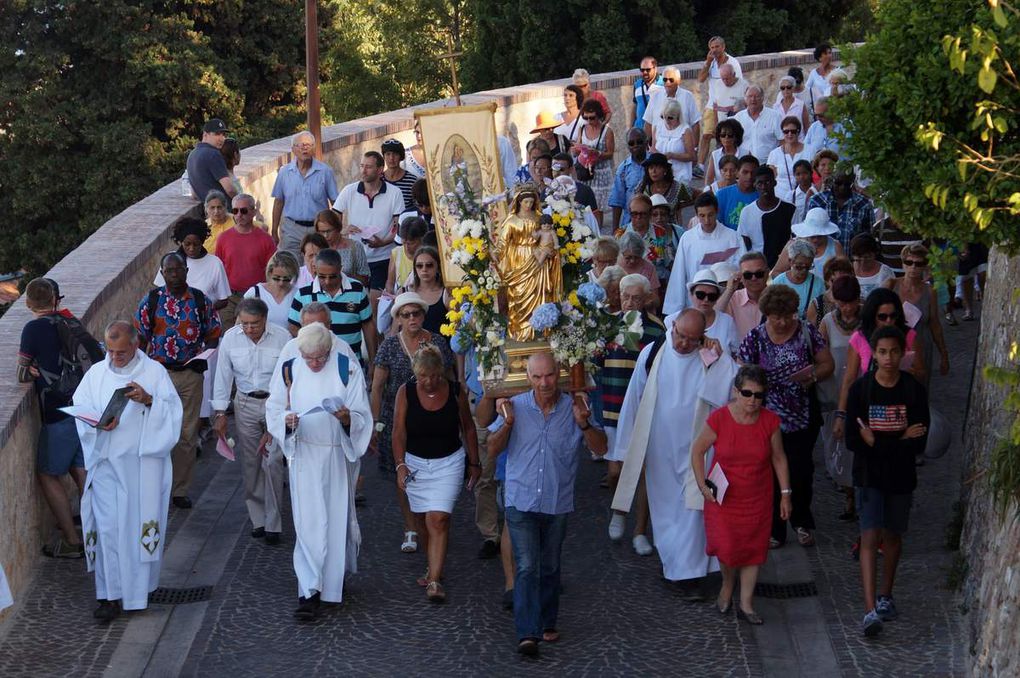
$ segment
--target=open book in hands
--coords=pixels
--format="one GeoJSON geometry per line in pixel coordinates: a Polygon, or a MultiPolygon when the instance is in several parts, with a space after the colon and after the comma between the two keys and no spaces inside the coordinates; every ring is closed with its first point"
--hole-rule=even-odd
{"type": "Polygon", "coordinates": [[[105,428],[122,414],[129,401],[127,394],[133,387],[125,386],[114,391],[104,411],[100,414],[93,411],[86,407],[73,405],[59,408],[59,410],[95,428],[105,428]]]}
{"type": "Polygon", "coordinates": [[[323,399],[320,404],[314,406],[302,412],[297,413],[299,418],[315,413],[322,412],[333,414],[345,406],[344,398],[338,396],[330,396],[323,399]]]}

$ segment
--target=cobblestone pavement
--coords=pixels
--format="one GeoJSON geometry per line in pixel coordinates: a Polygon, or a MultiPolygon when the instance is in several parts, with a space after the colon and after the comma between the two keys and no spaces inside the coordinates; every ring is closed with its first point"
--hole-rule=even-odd
{"type": "Polygon", "coordinates": [[[951,373],[944,377],[936,372],[931,382],[930,397],[933,407],[948,417],[953,434],[951,447],[946,455],[918,469],[918,484],[894,589],[899,618],[885,625],[881,635],[868,640],[859,629],[864,612],[858,563],[850,557],[850,548],[859,531],[856,523],[839,522],[837,515],[843,511],[843,497],[825,476],[824,462],[816,449],[815,517],[817,522],[817,548],[806,549],[818,587],[830,639],[844,675],[884,675],[929,677],[963,675],[966,670],[966,631],[961,612],[962,598],[946,584],[955,553],[945,547],[947,525],[953,518],[953,504],[958,501],[961,481],[962,430],[979,327],[979,322],[962,322],[954,328],[943,324],[950,353],[951,373]]]}
{"type": "MultiPolygon", "coordinates": [[[[577,511],[572,515],[564,548],[561,642],[543,646],[539,661],[517,657],[511,614],[501,609],[502,575],[498,560],[477,560],[479,541],[473,522],[473,498],[463,494],[453,515],[446,585],[449,601],[443,606],[430,605],[414,580],[425,568],[424,556],[399,554],[402,527],[390,480],[377,472],[375,458],[365,460],[367,506],[359,510],[364,538],[358,573],[348,579],[345,607],[331,610],[315,623],[299,625],[291,616],[297,597],[292,564],[293,532],[287,514],[283,544],[272,548],[248,537],[249,524],[237,524],[239,538],[190,645],[181,648],[184,676],[282,675],[296,671],[317,675],[549,675],[553,674],[755,676],[766,673],[752,632],[733,617],[721,618],[711,604],[687,605],[662,582],[657,558],[638,558],[626,543],[611,545],[605,536],[610,495],[597,485],[605,466],[583,460],[577,486],[577,511]]],[[[951,377],[933,379],[933,401],[955,425],[954,445],[946,456],[923,467],[895,595],[901,615],[878,639],[864,640],[859,631],[861,614],[859,572],[848,551],[857,527],[837,520],[841,499],[825,477],[820,457],[816,482],[817,548],[804,550],[817,584],[826,628],[843,675],[945,676],[963,674],[965,645],[959,597],[944,585],[953,554],[943,547],[944,531],[959,490],[960,434],[978,323],[965,323],[947,330],[954,368],[951,377]]],[[[39,557],[37,581],[20,602],[16,617],[0,629],[0,676],[61,676],[128,675],[108,664],[130,624],[144,622],[146,613],[132,613],[103,628],[93,621],[94,586],[81,561],[57,561],[39,557]]],[[[194,497],[198,497],[225,462],[209,451],[198,462],[194,497]]],[[[169,549],[187,513],[171,510],[169,549]]]]}

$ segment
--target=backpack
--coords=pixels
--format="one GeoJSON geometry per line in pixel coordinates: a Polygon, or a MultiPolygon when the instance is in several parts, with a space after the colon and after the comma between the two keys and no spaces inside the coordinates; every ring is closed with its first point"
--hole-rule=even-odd
{"type": "MultiPolygon", "coordinates": [[[[337,362],[339,375],[344,386],[348,385],[350,374],[350,361],[347,355],[343,353],[337,353],[337,362]]],[[[296,358],[292,358],[281,364],[281,375],[286,386],[289,392],[293,379],[293,364],[296,358]]]]}
{"type": "Polygon", "coordinates": [[[70,403],[73,395],[84,375],[93,365],[103,360],[105,355],[97,340],[87,331],[78,319],[57,314],[51,314],[44,317],[56,328],[60,344],[59,373],[55,374],[40,370],[41,374],[47,385],[40,394],[45,408],[48,400],[53,399],[60,402],[59,406],[70,403]]]}

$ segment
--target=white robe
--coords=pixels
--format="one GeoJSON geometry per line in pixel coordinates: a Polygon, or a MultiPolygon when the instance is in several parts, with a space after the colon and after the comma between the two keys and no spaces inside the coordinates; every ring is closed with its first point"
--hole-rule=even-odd
{"type": "Polygon", "coordinates": [[[743,239],[735,232],[718,221],[712,233],[705,233],[700,224],[683,233],[678,244],[663,306],[663,312],[668,315],[690,306],[687,284],[692,280],[697,272],[708,268],[719,261],[725,261],[737,268],[740,258],[746,251],[743,239]]]}
{"type": "Polygon", "coordinates": [[[81,502],[82,527],[85,540],[87,569],[95,572],[97,596],[101,600],[121,600],[124,610],[143,609],[147,606],[148,594],[158,586],[161,559],[165,543],[172,474],[170,452],[179,439],[183,414],[181,402],[166,369],[137,350],[134,359],[124,368],[113,368],[109,358],[91,368],[85,375],[73,397],[74,404],[102,413],[114,390],[135,381],[153,397],[151,408],[129,401],[113,431],[100,431],[80,421],[76,423],[83,450],[87,479],[81,502]]]}
{"type": "Polygon", "coordinates": [[[300,357],[293,359],[293,380],[289,393],[282,376],[282,366],[287,358],[282,355],[271,381],[266,411],[268,429],[275,441],[284,441],[283,452],[288,461],[289,482],[296,541],[293,562],[298,582],[299,596],[307,598],[318,592],[322,601],[341,603],[345,571],[356,572],[358,552],[361,540],[354,504],[354,493],[361,458],[367,449],[373,429],[373,420],[363,374],[357,359],[349,359],[349,380],[345,388],[339,375],[337,353],[334,349],[328,361],[319,372],[313,372],[300,357]],[[339,396],[350,411],[351,423],[349,435],[331,413],[321,412],[301,417],[295,432],[286,434],[285,419],[288,412],[303,412],[321,403],[325,397],[339,396]]]}
{"type": "MultiPolygon", "coordinates": [[[[685,486],[691,483],[690,446],[694,438],[694,417],[699,401],[708,396],[718,401],[721,389],[705,389],[706,371],[698,351],[683,356],[672,347],[671,330],[659,352],[661,356],[656,377],[657,391],[644,463],[644,471],[655,544],[663,566],[663,574],[666,579],[674,581],[696,578],[719,569],[717,559],[705,555],[706,539],[702,511],[688,508],[685,498],[685,486]]],[[[651,349],[649,344],[640,354],[627,389],[617,429],[616,455],[626,457],[645,390],[648,374],[646,365],[651,349]]],[[[727,365],[723,380],[728,381],[732,374],[727,365]]],[[[720,361],[733,362],[724,357],[720,361]]]]}
{"type": "Polygon", "coordinates": [[[2,610],[13,605],[13,599],[2,565],[0,565],[0,610],[2,610]]]}

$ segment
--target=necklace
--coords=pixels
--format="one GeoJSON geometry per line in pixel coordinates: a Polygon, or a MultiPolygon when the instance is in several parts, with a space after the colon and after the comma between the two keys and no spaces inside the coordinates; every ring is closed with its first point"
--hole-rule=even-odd
{"type": "Polygon", "coordinates": [[[833,318],[839,328],[846,334],[851,334],[860,325],[860,320],[859,316],[852,322],[848,322],[843,319],[838,309],[833,315],[833,318]]]}

